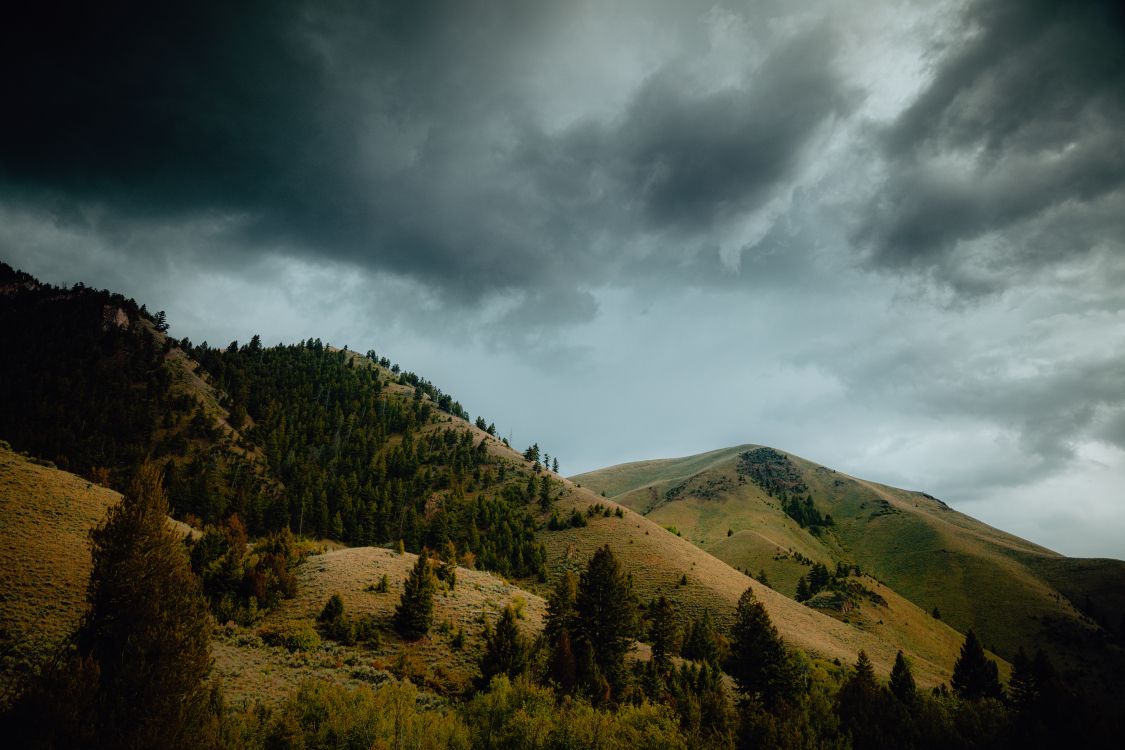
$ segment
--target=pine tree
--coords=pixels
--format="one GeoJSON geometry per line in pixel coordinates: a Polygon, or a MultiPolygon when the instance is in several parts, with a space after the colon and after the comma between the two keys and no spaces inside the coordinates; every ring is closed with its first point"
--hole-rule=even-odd
{"type": "Polygon", "coordinates": [[[652,655],[655,665],[661,670],[667,669],[671,663],[670,657],[676,653],[679,635],[675,620],[675,609],[665,596],[660,596],[653,604],[649,611],[649,617],[650,623],[649,634],[652,645],[652,655]]]}
{"type": "Polygon", "coordinates": [[[890,692],[902,703],[907,706],[911,706],[915,703],[917,696],[916,684],[909,666],[905,659],[901,649],[897,654],[890,676],[889,685],[890,692]]]}
{"type": "Polygon", "coordinates": [[[684,658],[697,661],[702,661],[712,665],[717,665],[722,659],[724,655],[724,643],[715,629],[708,610],[704,610],[702,616],[693,620],[689,627],[680,653],[684,658]]]}
{"type": "Polygon", "coordinates": [[[958,660],[955,665],[951,682],[954,689],[962,698],[973,700],[984,698],[1001,698],[1003,693],[998,677],[998,668],[995,662],[987,658],[982,647],[973,630],[969,629],[958,660]]]}
{"type": "Polygon", "coordinates": [[[433,598],[437,583],[425,549],[418,557],[405,583],[400,603],[396,609],[394,623],[396,631],[405,639],[416,640],[426,635],[432,626],[433,618],[433,598]]]}
{"type": "Polygon", "coordinates": [[[795,597],[796,601],[800,602],[804,602],[811,598],[811,594],[808,582],[806,576],[801,576],[798,582],[795,597]]]}
{"type": "Polygon", "coordinates": [[[871,663],[865,652],[861,650],[858,655],[855,671],[841,687],[836,699],[836,712],[839,718],[841,730],[850,736],[852,747],[861,750],[898,746],[892,741],[888,731],[891,727],[892,712],[886,710],[889,695],[880,688],[871,663]]]}
{"type": "Polygon", "coordinates": [[[206,679],[211,665],[209,635],[211,621],[198,579],[192,572],[180,536],[167,525],[168,504],[158,467],[143,463],[120,504],[110,509],[104,522],[91,533],[93,563],[87,594],[89,609],[71,640],[73,655],[48,668],[15,709],[37,746],[139,748],[159,747],[182,748],[205,746],[213,726],[206,679]]]}
{"type": "Polygon", "coordinates": [[[863,649],[858,652],[854,678],[868,686],[877,687],[877,681],[875,677],[874,670],[869,658],[863,649]]]}
{"type": "Polygon", "coordinates": [[[748,697],[757,697],[767,706],[775,706],[782,702],[791,700],[799,691],[798,679],[793,661],[764,607],[754,596],[752,589],[747,589],[740,598],[732,631],[731,654],[727,661],[727,671],[735,680],[741,693],[748,697]]]}
{"type": "Polygon", "coordinates": [[[577,668],[571,634],[574,630],[576,613],[575,608],[578,580],[572,571],[566,571],[559,579],[548,597],[544,636],[550,649],[548,675],[566,694],[574,689],[577,677],[577,668]]]}
{"type": "Polygon", "coordinates": [[[551,484],[549,476],[545,475],[541,477],[539,488],[539,504],[543,510],[549,510],[551,506],[551,484]]]}
{"type": "Polygon", "coordinates": [[[815,563],[808,575],[808,586],[811,594],[815,594],[822,590],[830,581],[830,574],[826,567],[820,563],[815,563]]]}
{"type": "Polygon", "coordinates": [[[528,660],[528,647],[525,639],[519,630],[514,609],[509,604],[503,611],[494,629],[486,640],[485,652],[481,662],[482,686],[486,686],[494,675],[504,674],[512,678],[526,671],[528,660]]]}
{"type": "Polygon", "coordinates": [[[1017,709],[1022,711],[1030,709],[1036,702],[1038,697],[1032,667],[1032,663],[1021,645],[1012,663],[1013,667],[1009,683],[1008,690],[1012,702],[1017,709]]]}
{"type": "MultiPolygon", "coordinates": [[[[619,693],[626,683],[625,656],[630,647],[635,628],[635,616],[631,583],[607,544],[595,552],[580,578],[575,606],[576,615],[575,634],[576,645],[584,652],[588,650],[599,675],[604,678],[613,693],[619,693]]],[[[589,662],[579,653],[579,679],[596,692],[600,690],[595,674],[582,668],[589,662]]]]}

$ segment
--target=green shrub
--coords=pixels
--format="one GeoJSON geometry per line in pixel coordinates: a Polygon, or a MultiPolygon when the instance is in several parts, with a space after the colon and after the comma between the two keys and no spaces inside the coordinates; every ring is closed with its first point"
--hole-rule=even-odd
{"type": "Polygon", "coordinates": [[[311,651],[319,648],[321,641],[320,637],[310,623],[303,621],[298,622],[288,622],[264,627],[259,631],[259,635],[266,644],[276,646],[283,646],[291,652],[302,651],[311,651]]]}

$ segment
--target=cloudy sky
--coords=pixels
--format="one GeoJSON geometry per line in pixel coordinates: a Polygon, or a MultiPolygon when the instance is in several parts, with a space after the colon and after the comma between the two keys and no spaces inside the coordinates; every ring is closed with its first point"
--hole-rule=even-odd
{"type": "Polygon", "coordinates": [[[372,348],[430,379],[522,446],[537,440],[570,474],[628,460],[683,455],[744,442],[771,444],[852,474],[930,492],[972,515],[1068,554],[1125,557],[1125,17],[1117,2],[1043,1],[694,2],[689,0],[455,0],[424,3],[265,0],[249,2],[83,4],[64,18],[53,3],[0,29],[4,114],[0,121],[0,258],[50,281],[112,287],[168,312],[173,334],[220,345],[259,332],[269,343],[315,337],[362,351],[372,348]]]}

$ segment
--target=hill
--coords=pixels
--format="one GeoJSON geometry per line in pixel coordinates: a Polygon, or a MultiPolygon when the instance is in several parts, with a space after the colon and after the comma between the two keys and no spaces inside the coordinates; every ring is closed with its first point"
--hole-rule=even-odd
{"type": "MultiPolygon", "coordinates": [[[[691,507],[691,498],[711,499],[731,488],[752,491],[755,484],[723,463],[729,456],[717,454],[620,470],[619,487],[609,487],[633,513],[616,504],[547,470],[531,448],[523,455],[496,437],[496,430],[428,381],[371,352],[364,355],[314,340],[265,348],[257,336],[219,348],[168,337],[165,317],[118,295],[77,285],[67,291],[20,279],[0,289],[0,343],[8,353],[0,386],[12,408],[0,415],[0,435],[10,435],[14,446],[118,487],[144,456],[163,462],[171,503],[177,516],[200,528],[239,519],[253,537],[288,528],[301,535],[365,549],[402,542],[411,553],[453,545],[467,567],[502,576],[525,590],[528,602],[564,570],[582,566],[596,548],[608,544],[633,576],[641,602],[663,593],[677,605],[682,625],[706,608],[721,622],[729,621],[740,593],[752,587],[786,640],[817,658],[851,663],[862,649],[884,675],[901,647],[913,658],[919,681],[926,686],[948,680],[960,635],[858,575],[853,582],[857,597],[806,607],[741,573],[765,567],[773,584],[783,590],[810,559],[829,563],[842,557],[847,541],[842,531],[815,538],[780,511],[780,501],[758,492],[755,512],[780,523],[748,522],[729,536],[722,512],[658,518],[648,500],[677,515],[691,507]],[[558,523],[576,512],[585,524],[558,523]],[[663,527],[676,524],[687,539],[663,527]]],[[[361,553],[350,551],[326,556],[325,577],[305,580],[307,596],[300,620],[333,593],[328,584],[361,553]]],[[[446,683],[464,680],[464,659],[451,654],[446,683]]],[[[298,604],[284,600],[266,618],[284,623],[298,604]]],[[[229,638],[253,645],[258,636],[234,629],[229,638]]],[[[887,574],[854,560],[896,590],[887,574]]],[[[349,591],[358,580],[341,573],[349,591]]]]}
{"type": "MultiPolygon", "coordinates": [[[[792,596],[799,578],[808,574],[812,564],[854,564],[927,613],[937,608],[943,621],[962,632],[972,627],[999,654],[1010,659],[1019,647],[1042,647],[1059,656],[1073,674],[1093,670],[1105,676],[1105,690],[1118,690],[1114,679],[1121,655],[1115,624],[1121,621],[1125,563],[1114,560],[1073,560],[977,521],[925,493],[902,490],[848,476],[793,455],[762,446],[744,445],[684,458],[630,463],[576,476],[572,479],[633,509],[660,524],[673,526],[698,546],[740,569],[763,572],[778,589],[792,596]]],[[[895,631],[901,642],[924,625],[912,611],[895,631]]]]}
{"type": "MultiPolygon", "coordinates": [[[[306,678],[323,677],[350,684],[379,683],[398,673],[411,676],[416,683],[444,692],[461,692],[473,676],[483,648],[484,623],[494,621],[505,605],[512,604],[519,610],[523,627],[531,634],[541,631],[545,607],[542,599],[483,571],[458,568],[458,585],[439,594],[435,602],[436,633],[412,645],[398,639],[388,625],[415,555],[368,547],[337,549],[316,554],[297,568],[298,593],[249,628],[227,623],[216,627],[214,643],[215,670],[222,677],[228,700],[238,703],[260,698],[275,702],[288,695],[306,678]],[[374,616],[379,622],[380,646],[342,646],[326,640],[305,651],[290,652],[284,645],[269,645],[270,635],[313,631],[326,600],[339,593],[351,617],[374,616]],[[389,576],[389,591],[380,594],[370,590],[383,574],[389,576]],[[463,646],[450,645],[459,631],[463,631],[463,646]]],[[[120,494],[58,469],[41,460],[21,455],[0,444],[0,522],[5,542],[0,548],[0,676],[1,695],[73,630],[85,610],[86,586],[91,564],[87,534],[121,498],[120,494]]],[[[193,530],[175,521],[168,520],[187,535],[193,530]]]]}

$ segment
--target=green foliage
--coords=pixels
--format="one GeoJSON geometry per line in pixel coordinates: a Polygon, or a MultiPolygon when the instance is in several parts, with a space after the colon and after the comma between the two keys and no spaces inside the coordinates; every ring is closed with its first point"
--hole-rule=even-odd
{"type": "Polygon", "coordinates": [[[188,417],[195,405],[172,398],[170,373],[163,365],[163,350],[144,322],[146,315],[132,299],[78,285],[69,290],[38,283],[28,276],[0,263],[0,283],[13,282],[19,285],[12,293],[0,294],[0,348],[5,353],[0,362],[0,432],[15,449],[55,462],[60,468],[89,476],[99,469],[108,469],[112,484],[119,489],[157,446],[162,418],[167,415],[178,431],[186,430],[188,417]]]}
{"type": "Polygon", "coordinates": [[[188,748],[207,743],[213,729],[214,712],[205,680],[210,669],[209,617],[198,579],[192,573],[179,536],[166,525],[168,507],[158,467],[146,463],[137,471],[121,503],[110,509],[104,522],[91,532],[92,566],[87,597],[89,608],[65,651],[42,671],[14,709],[4,738],[17,746],[64,747],[77,746],[136,748],[153,747],[188,748]]]}
{"type": "Polygon", "coordinates": [[[665,596],[661,596],[648,608],[647,617],[649,622],[648,633],[652,648],[653,661],[661,668],[666,668],[670,663],[670,659],[679,651],[679,631],[676,624],[676,614],[675,609],[665,596]]]}
{"type": "Polygon", "coordinates": [[[530,648],[517,623],[517,617],[514,608],[510,605],[505,607],[495,627],[486,639],[485,651],[480,666],[482,677],[482,685],[487,685],[490,680],[497,675],[505,675],[513,679],[527,670],[530,648]]]}
{"type": "MultiPolygon", "coordinates": [[[[346,616],[343,600],[338,594],[333,594],[328,600],[318,618],[320,629],[325,637],[345,645],[350,645],[356,642],[357,638],[356,625],[351,619],[346,616]]],[[[371,634],[369,629],[363,634],[369,638],[371,634]]]]}
{"type": "Polygon", "coordinates": [[[303,652],[312,651],[320,647],[321,640],[316,631],[308,621],[290,622],[267,625],[259,630],[259,635],[267,645],[284,647],[291,652],[303,652]]]}
{"type": "Polygon", "coordinates": [[[705,610],[701,616],[692,620],[687,629],[680,654],[686,659],[705,662],[716,667],[726,656],[727,645],[724,638],[716,629],[712,621],[709,611],[705,610]]]}
{"type": "Polygon", "coordinates": [[[547,678],[564,693],[571,693],[577,685],[577,665],[572,642],[572,635],[576,626],[576,606],[578,579],[571,571],[565,571],[558,579],[547,600],[547,613],[543,636],[549,648],[547,678]]]}
{"type": "Polygon", "coordinates": [[[433,623],[433,598],[437,584],[428,556],[424,553],[419,555],[414,566],[405,582],[404,589],[400,603],[396,609],[394,621],[396,631],[406,640],[417,640],[428,633],[433,623]]]}
{"type": "Polygon", "coordinates": [[[917,688],[912,672],[901,650],[898,650],[890,676],[889,689],[892,695],[906,706],[913,706],[917,698],[917,688]]]}
{"type": "Polygon", "coordinates": [[[599,678],[604,678],[612,695],[619,694],[626,684],[625,658],[636,630],[636,617],[632,584],[607,544],[595,552],[579,580],[575,608],[574,640],[580,681],[595,694],[599,691],[599,678]]]}
{"type": "Polygon", "coordinates": [[[328,600],[318,618],[318,622],[324,623],[333,622],[340,619],[344,616],[344,605],[341,597],[337,594],[333,594],[328,600]]]}
{"type": "Polygon", "coordinates": [[[982,647],[973,630],[969,629],[959,657],[954,667],[951,683],[958,695],[969,700],[988,698],[1000,699],[1004,694],[998,678],[998,668],[995,662],[987,658],[982,647]]]}
{"type": "Polygon", "coordinates": [[[735,622],[731,632],[731,652],[726,664],[727,671],[735,680],[741,694],[760,701],[767,707],[774,707],[784,701],[791,701],[801,688],[797,666],[772,623],[763,605],[754,597],[752,589],[746,589],[738,603],[735,622]]]}
{"type": "Polygon", "coordinates": [[[237,514],[232,514],[221,526],[207,526],[203,535],[191,548],[192,570],[200,577],[213,614],[219,622],[234,620],[245,625],[252,624],[260,610],[274,608],[282,598],[292,598],[297,593],[297,579],[292,570],[304,559],[288,529],[275,533],[258,545],[254,552],[250,552],[245,528],[237,514]]]}
{"type": "Polygon", "coordinates": [[[802,575],[798,581],[795,596],[796,601],[800,602],[804,602],[811,598],[812,594],[806,576],[802,575]]]}
{"type": "Polygon", "coordinates": [[[782,501],[782,508],[785,513],[796,521],[803,528],[811,527],[814,531],[834,524],[831,515],[822,515],[814,506],[811,496],[806,496],[803,500],[793,497],[782,501]]]}
{"type": "Polygon", "coordinates": [[[408,682],[384,684],[375,691],[365,686],[351,689],[329,682],[306,682],[277,711],[252,710],[243,715],[231,734],[240,737],[240,741],[228,743],[232,750],[281,750],[336,750],[340,748],[410,748],[417,750],[467,750],[471,747],[467,727],[457,715],[447,711],[421,710],[418,704],[420,696],[416,688],[408,682]]]}

